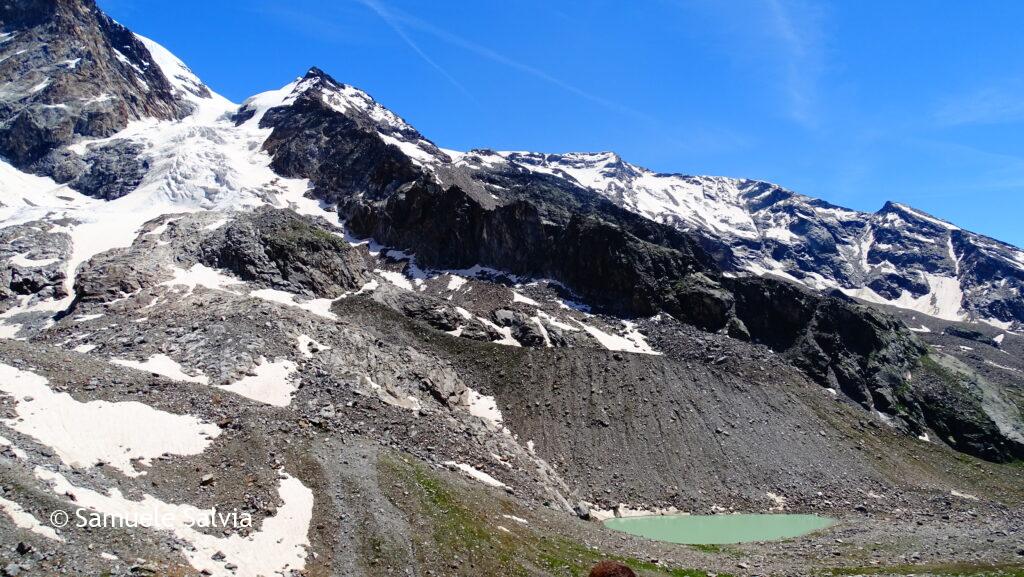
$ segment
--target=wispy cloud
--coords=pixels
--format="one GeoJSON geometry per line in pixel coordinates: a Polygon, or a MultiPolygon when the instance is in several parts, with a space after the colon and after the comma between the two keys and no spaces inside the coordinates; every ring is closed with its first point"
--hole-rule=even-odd
{"type": "Polygon", "coordinates": [[[823,70],[822,15],[820,9],[800,3],[796,0],[765,0],[768,14],[765,30],[769,37],[777,43],[782,87],[788,103],[788,114],[793,120],[808,127],[814,127],[818,125],[817,96],[819,78],[823,70]]]}
{"type": "Polygon", "coordinates": [[[822,76],[826,70],[827,58],[826,28],[828,23],[827,13],[821,4],[811,4],[804,0],[739,0],[725,3],[714,0],[674,0],[674,4],[686,12],[690,25],[689,32],[704,36],[711,41],[712,48],[743,69],[741,77],[754,79],[764,92],[766,101],[777,103],[779,114],[806,128],[817,129],[822,121],[822,108],[819,95],[822,76]]]}
{"type": "Polygon", "coordinates": [[[386,7],[377,0],[358,0],[375,10],[383,10],[387,15],[386,19],[391,27],[404,26],[425,33],[441,41],[502,65],[534,77],[584,99],[592,102],[617,113],[650,123],[655,121],[650,115],[582,89],[534,66],[521,62],[482,45],[451,33],[419,18],[394,8],[386,7]]]}
{"type": "Polygon", "coordinates": [[[444,68],[440,65],[421,49],[419,45],[405,32],[398,21],[386,7],[376,0],[358,0],[363,4],[376,13],[403,41],[407,45],[425,62],[439,73],[452,84],[471,99],[476,100],[466,87],[455,78],[444,68]]]}
{"type": "Polygon", "coordinates": [[[947,99],[938,106],[934,116],[941,125],[997,124],[1024,122],[1024,81],[1016,79],[969,93],[947,99]]]}
{"type": "Polygon", "coordinates": [[[366,27],[353,24],[358,21],[356,11],[361,12],[365,9],[358,5],[342,3],[332,3],[329,14],[315,13],[304,9],[298,4],[293,5],[274,0],[253,0],[239,5],[239,9],[258,17],[272,30],[285,27],[313,41],[348,45],[377,46],[383,44],[375,30],[370,34],[366,27]]]}

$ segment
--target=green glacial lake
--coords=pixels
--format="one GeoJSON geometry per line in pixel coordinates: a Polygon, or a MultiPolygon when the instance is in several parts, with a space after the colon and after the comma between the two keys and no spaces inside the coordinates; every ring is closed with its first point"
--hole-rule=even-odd
{"type": "Polygon", "coordinates": [[[660,541],[683,544],[725,544],[786,539],[803,535],[835,524],[835,520],[815,515],[795,514],[731,514],[727,515],[671,515],[608,519],[604,523],[607,528],[660,541]]]}

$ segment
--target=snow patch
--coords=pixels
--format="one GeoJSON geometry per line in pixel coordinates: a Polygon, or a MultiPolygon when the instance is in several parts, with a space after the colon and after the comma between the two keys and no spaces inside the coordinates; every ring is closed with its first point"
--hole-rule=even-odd
{"type": "Polygon", "coordinates": [[[785,510],[786,502],[786,498],[780,495],[770,492],[766,492],[766,496],[775,504],[769,508],[769,511],[781,511],[785,510]]]}
{"type": "Polygon", "coordinates": [[[30,94],[34,94],[43,90],[51,83],[51,78],[47,78],[31,87],[29,91],[30,94]]]}
{"type": "Polygon", "coordinates": [[[316,298],[310,299],[299,302],[295,299],[299,296],[285,291],[274,289],[262,289],[249,292],[248,296],[288,306],[300,308],[318,316],[332,320],[337,320],[337,316],[329,310],[336,299],[316,298]]]}
{"type": "Polygon", "coordinates": [[[137,361],[128,359],[112,358],[110,362],[119,365],[163,376],[172,380],[184,382],[190,382],[200,384],[209,384],[209,378],[201,372],[195,376],[187,374],[178,362],[164,354],[154,354],[145,361],[137,361]]]}
{"type": "Polygon", "coordinates": [[[213,577],[259,577],[288,574],[293,570],[302,572],[309,547],[308,533],[314,504],[313,492],[298,480],[286,474],[281,477],[277,490],[282,503],[273,516],[264,517],[259,530],[246,536],[236,533],[226,537],[200,532],[197,527],[209,526],[217,513],[215,509],[201,509],[191,505],[168,503],[147,494],[137,501],[126,498],[117,488],[111,488],[107,494],[72,485],[63,475],[38,467],[34,470],[36,477],[50,484],[54,494],[70,497],[76,506],[157,529],[172,531],[174,535],[192,545],[181,550],[196,571],[207,572],[213,577]],[[230,571],[226,566],[230,564],[237,566],[230,571]]]}
{"type": "Polygon", "coordinates": [[[423,166],[438,162],[439,159],[416,143],[407,142],[383,133],[378,132],[378,136],[386,143],[398,148],[417,165],[423,166]]]}
{"type": "Polygon", "coordinates": [[[878,304],[883,304],[920,312],[940,319],[957,321],[964,320],[965,316],[962,306],[963,294],[959,279],[952,277],[928,273],[921,273],[930,288],[928,293],[915,298],[909,291],[903,290],[899,298],[895,299],[887,299],[868,287],[854,288],[840,288],[844,293],[850,296],[878,304]]]}
{"type": "Polygon", "coordinates": [[[521,303],[526,304],[532,306],[541,307],[540,303],[539,303],[532,299],[523,295],[516,291],[512,291],[513,297],[513,303],[521,303]]]}
{"type": "Polygon", "coordinates": [[[162,282],[160,286],[185,286],[190,294],[199,285],[213,290],[232,292],[226,288],[230,286],[244,284],[241,280],[230,277],[217,270],[201,264],[195,264],[188,270],[177,267],[171,268],[175,278],[162,282]]]}
{"type": "Polygon", "coordinates": [[[500,333],[502,336],[501,340],[492,341],[493,343],[508,346],[522,347],[521,343],[512,336],[512,327],[502,327],[483,317],[476,317],[478,321],[500,333]]]}
{"type": "Polygon", "coordinates": [[[105,315],[102,313],[94,313],[92,314],[80,315],[73,318],[72,320],[75,322],[86,322],[100,318],[101,318],[105,315]]]}
{"type": "Polygon", "coordinates": [[[495,428],[501,428],[503,419],[502,415],[498,407],[495,397],[484,395],[468,387],[465,394],[464,402],[470,414],[482,419],[495,428]]]}
{"type": "Polygon", "coordinates": [[[132,461],[138,460],[147,467],[153,458],[167,454],[182,455],[198,455],[221,433],[217,426],[187,415],[178,415],[158,410],[139,402],[78,401],[66,393],[55,393],[48,385],[47,378],[0,362],[0,390],[14,397],[16,417],[0,421],[11,428],[52,448],[62,461],[73,467],[83,468],[105,463],[132,477],[141,475],[132,461]]]}
{"type": "Polygon", "coordinates": [[[24,460],[28,458],[27,454],[21,449],[16,446],[10,441],[4,437],[0,436],[0,446],[4,447],[8,447],[15,456],[20,459],[24,460]]]}
{"type": "Polygon", "coordinates": [[[388,271],[380,269],[374,271],[390,283],[402,289],[411,291],[414,290],[413,284],[406,276],[401,273],[392,271],[388,271]]]}
{"type": "Polygon", "coordinates": [[[481,471],[470,465],[464,463],[460,463],[452,461],[447,461],[443,464],[461,471],[469,477],[489,486],[499,488],[504,488],[508,486],[485,472],[481,471]]]}
{"type": "Polygon", "coordinates": [[[447,290],[452,291],[457,291],[468,282],[468,279],[462,277],[454,274],[450,274],[449,281],[447,285],[447,290]]]}
{"type": "Polygon", "coordinates": [[[652,349],[647,343],[645,338],[636,328],[633,322],[623,321],[624,331],[622,335],[618,335],[607,333],[595,327],[583,323],[575,319],[571,319],[599,342],[603,346],[609,350],[645,354],[660,355],[661,353],[652,349]]]}
{"type": "Polygon", "coordinates": [[[302,334],[298,336],[298,341],[297,345],[299,350],[303,357],[308,358],[313,358],[314,352],[318,352],[331,349],[331,347],[321,344],[307,335],[302,334]]]}
{"type": "Polygon", "coordinates": [[[16,266],[33,268],[40,267],[55,263],[59,261],[59,258],[33,259],[27,258],[26,254],[19,254],[9,258],[7,261],[16,266]]]}
{"type": "Polygon", "coordinates": [[[17,503],[4,498],[0,496],[0,511],[3,511],[13,522],[16,527],[29,530],[48,539],[63,542],[63,538],[59,536],[53,528],[42,524],[35,516],[25,510],[17,503]]]}
{"type": "Polygon", "coordinates": [[[273,406],[284,407],[290,405],[292,396],[298,387],[297,365],[289,360],[282,360],[274,362],[267,362],[265,358],[261,358],[258,365],[252,369],[253,374],[244,377],[228,385],[219,385],[217,388],[234,393],[247,398],[273,406]]]}
{"type": "Polygon", "coordinates": [[[216,230],[226,224],[231,220],[226,217],[216,220],[202,228],[207,231],[212,231],[216,230]]]}

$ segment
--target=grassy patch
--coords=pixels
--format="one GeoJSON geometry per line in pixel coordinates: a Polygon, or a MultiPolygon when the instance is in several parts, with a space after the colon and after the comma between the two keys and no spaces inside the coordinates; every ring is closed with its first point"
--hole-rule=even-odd
{"type": "MultiPolygon", "coordinates": [[[[555,540],[544,540],[541,546],[540,559],[542,565],[555,575],[563,575],[575,577],[585,577],[597,562],[608,559],[617,561],[629,566],[641,575],[652,575],[678,577],[706,577],[708,571],[680,568],[668,568],[635,558],[605,553],[588,548],[568,540],[559,539],[555,540]]],[[[724,573],[717,573],[721,577],[732,577],[724,573]]]]}
{"type": "Polygon", "coordinates": [[[640,575],[650,577],[706,577],[707,571],[687,569],[672,569],[634,558],[620,556],[592,549],[564,537],[540,534],[534,526],[526,526],[513,522],[501,523],[501,512],[515,513],[510,502],[448,484],[427,467],[392,455],[382,457],[379,466],[383,477],[393,483],[387,490],[389,499],[410,516],[417,559],[423,566],[443,575],[503,576],[536,575],[538,571],[560,577],[586,577],[593,565],[603,559],[613,559],[630,566],[640,575]]]}

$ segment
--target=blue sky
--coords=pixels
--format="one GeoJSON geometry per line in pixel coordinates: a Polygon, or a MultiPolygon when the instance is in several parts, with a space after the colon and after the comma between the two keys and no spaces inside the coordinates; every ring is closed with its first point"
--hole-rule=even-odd
{"type": "Polygon", "coordinates": [[[630,161],[660,171],[759,178],[851,208],[874,212],[888,199],[904,202],[971,229],[1024,247],[1024,48],[1018,24],[1024,20],[1024,2],[994,0],[983,3],[926,0],[815,2],[799,0],[650,0],[645,2],[509,0],[444,1],[376,0],[288,0],[214,1],[99,0],[100,6],[122,23],[170,48],[215,90],[236,101],[285,84],[314,65],[370,93],[442,147],[540,150],[545,152],[614,150],[630,161]]]}

